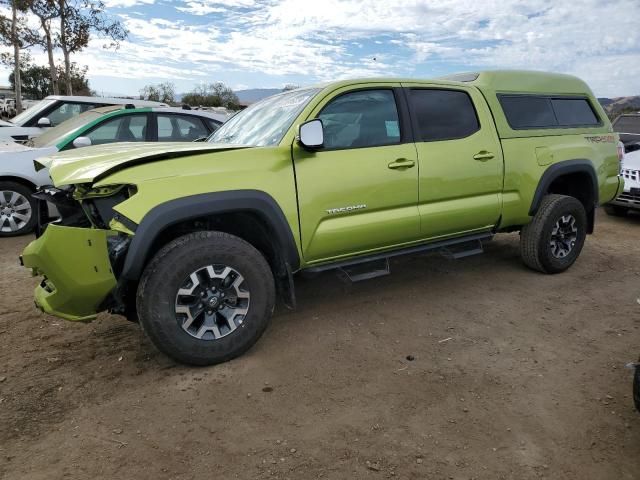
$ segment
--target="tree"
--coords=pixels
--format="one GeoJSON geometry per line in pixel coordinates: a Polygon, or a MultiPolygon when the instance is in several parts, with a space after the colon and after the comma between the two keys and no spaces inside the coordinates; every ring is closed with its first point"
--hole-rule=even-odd
{"type": "Polygon", "coordinates": [[[11,16],[0,15],[0,43],[13,48],[13,63],[15,84],[16,106],[16,113],[22,112],[22,85],[20,73],[20,63],[21,51],[35,44],[34,39],[38,37],[38,33],[30,29],[24,16],[29,4],[29,0],[1,0],[0,5],[4,5],[9,7],[11,11],[11,16]]]}
{"type": "MultiPolygon", "coordinates": [[[[22,91],[25,96],[38,100],[43,98],[50,94],[51,82],[49,75],[48,68],[45,66],[27,65],[23,64],[21,67],[22,91]]],[[[12,72],[9,76],[9,81],[12,88],[15,88],[15,74],[12,72]]]]}
{"type": "MultiPolygon", "coordinates": [[[[49,69],[47,66],[43,66],[33,65],[24,61],[21,65],[21,77],[23,80],[23,91],[24,95],[37,99],[41,99],[51,94],[53,90],[49,69]]],[[[72,89],[78,95],[92,95],[86,76],[87,67],[80,68],[77,64],[71,63],[71,73],[72,89]]],[[[55,75],[60,78],[62,89],[66,88],[66,79],[63,74],[62,67],[59,66],[55,75]]],[[[9,82],[13,88],[15,84],[15,76],[12,72],[9,77],[9,82]]]]}
{"type": "Polygon", "coordinates": [[[232,89],[221,82],[217,82],[210,84],[197,87],[191,92],[182,97],[182,102],[194,106],[206,106],[217,107],[222,106],[232,110],[239,110],[239,99],[232,89]]]}
{"type": "Polygon", "coordinates": [[[147,85],[142,89],[140,91],[140,99],[145,100],[156,101],[166,103],[175,103],[175,85],[169,81],[155,85],[147,85]]]}
{"type": "Polygon", "coordinates": [[[52,21],[59,17],[59,4],[54,0],[32,0],[29,6],[30,11],[38,18],[42,29],[42,35],[38,38],[36,43],[40,46],[47,52],[49,67],[49,72],[53,94],[59,94],[58,77],[53,55],[54,49],[58,46],[54,42],[54,38],[52,34],[52,21]]]}
{"type": "Polygon", "coordinates": [[[57,0],[60,28],[55,39],[62,50],[64,61],[64,69],[66,81],[66,91],[68,95],[73,95],[72,82],[68,81],[71,77],[71,54],[81,51],[88,45],[92,31],[100,37],[107,38],[111,42],[104,45],[105,48],[118,47],[120,42],[127,37],[128,32],[119,21],[111,18],[105,14],[105,7],[103,1],[83,0],[57,0]]]}

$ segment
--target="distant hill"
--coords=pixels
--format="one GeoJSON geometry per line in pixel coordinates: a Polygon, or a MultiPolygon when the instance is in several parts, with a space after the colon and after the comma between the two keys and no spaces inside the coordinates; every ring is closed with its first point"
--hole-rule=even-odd
{"type": "Polygon", "coordinates": [[[637,111],[640,111],[640,96],[629,96],[625,97],[601,98],[597,99],[611,118],[615,117],[621,113],[625,113],[637,111]]]}
{"type": "Polygon", "coordinates": [[[235,91],[241,103],[253,103],[272,95],[277,94],[282,92],[282,89],[272,88],[256,88],[252,89],[240,90],[235,91]]]}

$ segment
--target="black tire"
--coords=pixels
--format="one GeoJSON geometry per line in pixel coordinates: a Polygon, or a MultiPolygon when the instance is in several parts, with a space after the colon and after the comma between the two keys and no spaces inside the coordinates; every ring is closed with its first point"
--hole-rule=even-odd
{"type": "Polygon", "coordinates": [[[11,181],[0,181],[0,192],[7,192],[7,195],[0,193],[0,237],[9,237],[23,235],[31,232],[34,230],[37,218],[37,202],[31,197],[33,190],[22,184],[11,181]],[[21,207],[25,206],[24,200],[17,205],[10,204],[11,198],[10,193],[15,193],[19,195],[21,200],[24,199],[28,202],[28,220],[19,219],[13,215],[25,216],[27,210],[16,211],[13,207],[21,207]],[[15,229],[9,222],[9,216],[19,228],[15,229]]]}
{"type": "Polygon", "coordinates": [[[611,216],[616,216],[620,217],[628,215],[627,214],[629,209],[626,207],[616,205],[608,204],[603,207],[604,208],[607,214],[611,216]]]}
{"type": "Polygon", "coordinates": [[[573,264],[582,250],[586,236],[587,224],[587,217],[584,207],[580,201],[573,197],[555,194],[551,194],[544,197],[536,214],[530,222],[522,228],[520,240],[521,255],[524,263],[530,268],[541,272],[550,274],[562,272],[573,264]],[[553,233],[558,222],[564,225],[563,219],[571,219],[576,231],[571,234],[570,238],[576,238],[571,242],[568,237],[560,241],[564,248],[552,245],[552,240],[556,241],[558,236],[553,233]],[[560,258],[558,254],[565,254],[560,258]]]}
{"type": "MultiPolygon", "coordinates": [[[[261,336],[269,324],[275,305],[275,285],[272,271],[262,254],[250,244],[239,238],[222,232],[204,231],[189,234],[175,239],[161,249],[144,270],[137,292],[137,309],[142,327],[156,347],[161,351],[179,362],[194,365],[212,365],[233,359],[248,350],[261,336]],[[197,338],[185,330],[176,310],[178,290],[188,281],[192,273],[203,269],[209,265],[228,266],[243,277],[244,290],[250,294],[247,305],[247,313],[238,321],[234,320],[234,330],[217,339],[197,338]]],[[[202,287],[201,295],[210,291],[202,287]]],[[[200,300],[197,295],[193,295],[197,304],[200,300]]],[[[204,318],[202,312],[198,318],[204,318]]]]}

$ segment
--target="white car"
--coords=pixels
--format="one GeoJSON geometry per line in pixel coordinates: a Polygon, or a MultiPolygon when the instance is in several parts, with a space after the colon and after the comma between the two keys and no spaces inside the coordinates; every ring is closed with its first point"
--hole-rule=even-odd
{"type": "Polygon", "coordinates": [[[606,211],[611,215],[625,215],[631,209],[640,211],[640,150],[636,150],[625,154],[622,160],[620,175],[625,181],[624,190],[616,199],[605,206],[606,211]]]}
{"type": "Polygon", "coordinates": [[[165,103],[131,99],[100,97],[72,96],[49,96],[9,120],[0,122],[0,142],[11,141],[23,142],[31,138],[36,137],[49,127],[54,127],[71,118],[91,109],[102,106],[131,104],[137,107],[154,107],[167,106],[165,103]]]}
{"type": "Polygon", "coordinates": [[[12,141],[0,145],[0,237],[20,235],[32,231],[36,221],[36,203],[31,196],[38,187],[52,184],[47,169],[35,170],[34,159],[61,151],[101,144],[121,142],[187,142],[206,138],[227,119],[226,115],[208,112],[166,107],[146,108],[134,108],[130,106],[110,106],[91,110],[49,129],[42,135],[30,140],[24,145],[12,141]]]}

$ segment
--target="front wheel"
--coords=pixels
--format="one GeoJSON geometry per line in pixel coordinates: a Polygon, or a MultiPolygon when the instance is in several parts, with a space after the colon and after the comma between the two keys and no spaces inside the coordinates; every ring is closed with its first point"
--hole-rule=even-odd
{"type": "Polygon", "coordinates": [[[545,273],[558,273],[567,269],[575,262],[583,247],[586,236],[587,224],[587,218],[584,206],[575,197],[553,194],[544,197],[537,212],[529,224],[525,225],[521,232],[520,245],[523,262],[530,268],[545,273]]]}
{"type": "Polygon", "coordinates": [[[0,237],[16,236],[30,233],[34,229],[36,221],[36,205],[31,196],[32,192],[28,187],[19,183],[8,181],[0,181],[0,237]]]}
{"type": "Polygon", "coordinates": [[[172,241],[160,250],[144,271],[137,293],[137,308],[141,325],[157,348],[179,362],[195,365],[208,365],[220,363],[239,356],[251,347],[260,337],[268,325],[275,306],[275,287],[273,275],[266,260],[260,252],[244,240],[226,233],[209,231],[189,234],[172,241]]]}

